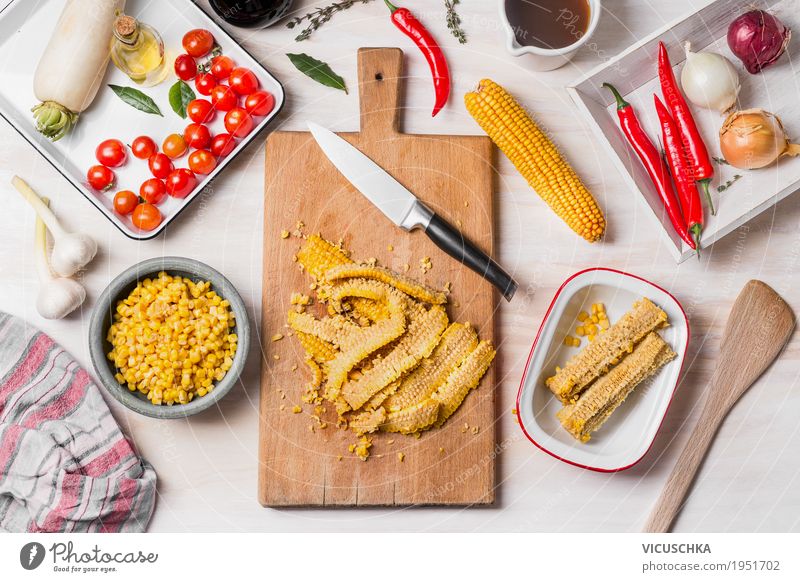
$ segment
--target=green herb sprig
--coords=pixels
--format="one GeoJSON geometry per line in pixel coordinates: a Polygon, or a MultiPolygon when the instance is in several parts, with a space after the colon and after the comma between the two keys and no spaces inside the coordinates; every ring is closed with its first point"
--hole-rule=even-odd
{"type": "Polygon", "coordinates": [[[461,19],[456,10],[456,5],[460,4],[460,0],[445,0],[445,5],[447,13],[446,17],[447,27],[455,38],[462,44],[467,42],[466,34],[461,25],[461,19]]]}
{"type": "Polygon", "coordinates": [[[295,41],[302,41],[308,39],[314,31],[318,30],[323,24],[327,22],[337,13],[350,8],[357,3],[366,4],[374,0],[341,0],[324,7],[315,9],[302,16],[293,18],[287,22],[286,26],[291,29],[305,22],[309,22],[299,35],[295,37],[295,41]]]}
{"type": "Polygon", "coordinates": [[[717,191],[721,193],[728,189],[738,180],[743,176],[736,173],[733,178],[729,180],[724,184],[722,184],[717,187],[717,191]]]}

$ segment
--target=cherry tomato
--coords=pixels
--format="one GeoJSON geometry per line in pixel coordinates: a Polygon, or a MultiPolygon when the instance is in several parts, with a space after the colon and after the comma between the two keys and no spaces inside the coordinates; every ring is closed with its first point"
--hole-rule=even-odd
{"type": "Polygon", "coordinates": [[[258,91],[248,94],[244,102],[244,107],[251,115],[260,116],[266,116],[273,110],[275,103],[274,97],[271,93],[264,91],[258,91]]]}
{"type": "Polygon", "coordinates": [[[156,178],[151,178],[143,182],[140,187],[140,197],[150,204],[158,204],[166,197],[166,189],[164,181],[156,178]]]}
{"type": "Polygon", "coordinates": [[[226,130],[237,138],[241,138],[247,135],[253,128],[253,121],[251,116],[242,108],[237,107],[227,112],[224,119],[224,123],[226,130]]]}
{"type": "Polygon", "coordinates": [[[122,215],[130,214],[136,207],[139,203],[139,197],[133,192],[129,190],[122,190],[115,194],[113,202],[115,211],[122,215]]]}
{"type": "Polygon", "coordinates": [[[183,155],[187,150],[187,146],[183,137],[178,134],[169,134],[162,144],[162,149],[165,155],[171,159],[175,159],[183,155]]]}
{"type": "Polygon", "coordinates": [[[197,66],[192,56],[185,54],[181,54],[174,60],[174,70],[178,78],[185,81],[193,79],[197,76],[197,66]]]}
{"type": "Polygon", "coordinates": [[[134,210],[131,218],[134,225],[138,228],[145,231],[150,231],[156,228],[162,221],[162,216],[159,210],[151,204],[147,203],[140,203],[134,210]]]}
{"type": "Polygon", "coordinates": [[[166,191],[172,196],[178,198],[184,198],[193,191],[197,183],[195,176],[190,170],[182,168],[172,171],[166,180],[166,191]]]}
{"type": "Polygon", "coordinates": [[[149,136],[141,136],[136,138],[135,138],[131,144],[131,149],[134,156],[139,159],[148,159],[155,154],[158,150],[156,143],[149,136]]]}
{"type": "Polygon", "coordinates": [[[206,123],[212,120],[215,114],[213,106],[208,100],[202,99],[195,99],[188,103],[186,110],[188,117],[193,121],[197,123],[206,123]]]}
{"type": "Polygon", "coordinates": [[[100,143],[97,147],[95,152],[96,158],[100,164],[110,168],[121,166],[125,162],[127,155],[126,146],[119,139],[108,139],[100,143]]]}
{"type": "Polygon", "coordinates": [[[87,179],[91,187],[100,191],[104,191],[110,188],[114,183],[115,179],[115,175],[113,171],[107,167],[102,165],[95,165],[90,167],[87,173],[87,179]]]}
{"type": "Polygon", "coordinates": [[[188,160],[189,168],[196,174],[206,175],[212,172],[216,166],[216,160],[210,151],[202,149],[200,149],[191,153],[188,160]]]}
{"type": "Polygon", "coordinates": [[[238,95],[248,95],[259,89],[259,82],[255,74],[249,69],[242,67],[236,67],[231,73],[229,77],[229,85],[238,95]]]}
{"type": "Polygon", "coordinates": [[[211,59],[211,72],[217,80],[221,81],[229,78],[235,66],[234,61],[229,57],[225,55],[219,55],[211,59]]]}
{"type": "Polygon", "coordinates": [[[226,156],[232,152],[236,145],[234,137],[226,132],[215,136],[212,141],[210,148],[213,155],[219,158],[226,156]]]}
{"type": "Polygon", "coordinates": [[[148,164],[151,172],[156,178],[165,179],[174,168],[172,163],[168,157],[163,153],[157,153],[149,158],[148,164]]]}
{"type": "Polygon", "coordinates": [[[238,100],[237,96],[229,86],[223,85],[216,85],[211,92],[211,98],[214,108],[220,111],[228,111],[232,109],[236,106],[238,100]]]}
{"type": "Polygon", "coordinates": [[[210,52],[214,45],[214,37],[210,31],[203,29],[192,29],[183,36],[182,43],[184,50],[193,57],[200,57],[204,56],[210,52]]]}
{"type": "Polygon", "coordinates": [[[216,78],[210,73],[199,73],[195,79],[195,87],[199,93],[206,96],[211,95],[212,90],[217,84],[216,78]]]}
{"type": "Polygon", "coordinates": [[[208,128],[204,125],[196,123],[192,123],[187,125],[184,131],[183,140],[189,146],[196,149],[203,149],[209,146],[211,140],[211,136],[208,128]]]}

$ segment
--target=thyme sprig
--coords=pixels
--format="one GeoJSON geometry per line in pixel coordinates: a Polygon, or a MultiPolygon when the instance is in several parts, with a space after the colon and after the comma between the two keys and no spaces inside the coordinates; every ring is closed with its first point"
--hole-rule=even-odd
{"type": "Polygon", "coordinates": [[[467,42],[466,34],[461,25],[461,19],[456,10],[455,6],[459,4],[461,0],[445,0],[445,5],[447,13],[446,18],[447,26],[455,38],[462,44],[467,42]]]}
{"type": "Polygon", "coordinates": [[[374,0],[342,0],[338,2],[334,2],[327,6],[315,9],[302,16],[292,18],[285,24],[290,30],[307,21],[307,25],[295,39],[297,41],[302,41],[307,39],[325,23],[329,21],[335,14],[350,8],[357,3],[366,4],[374,0]]]}

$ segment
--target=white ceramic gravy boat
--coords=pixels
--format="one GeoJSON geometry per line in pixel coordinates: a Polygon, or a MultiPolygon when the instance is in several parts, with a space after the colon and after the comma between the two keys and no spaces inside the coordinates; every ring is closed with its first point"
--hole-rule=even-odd
{"type": "MultiPolygon", "coordinates": [[[[587,0],[590,8],[590,20],[587,30],[581,35],[579,30],[575,31],[576,41],[572,44],[559,49],[548,49],[532,46],[523,46],[518,43],[513,26],[509,21],[506,12],[506,0],[499,0],[500,18],[507,35],[507,49],[510,54],[516,57],[520,57],[525,61],[526,65],[537,71],[548,71],[556,69],[566,64],[577,50],[588,41],[597,27],[602,9],[602,0],[587,0]]],[[[559,17],[559,22],[563,22],[565,27],[574,26],[571,22],[573,18],[566,9],[559,17]]],[[[535,0],[514,0],[520,2],[531,1],[535,2],[535,0]]]]}

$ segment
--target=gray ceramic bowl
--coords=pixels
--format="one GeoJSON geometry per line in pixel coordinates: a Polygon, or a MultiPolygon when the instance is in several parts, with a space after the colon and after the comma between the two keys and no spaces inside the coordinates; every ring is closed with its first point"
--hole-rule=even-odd
{"type": "Polygon", "coordinates": [[[250,330],[246,309],[241,297],[227,278],[209,266],[193,259],[178,257],[164,257],[146,260],[126,270],[114,279],[100,296],[92,314],[89,333],[90,356],[97,375],[103,385],[114,398],[130,409],[149,417],[165,419],[182,418],[196,414],[214,405],[229,392],[237,381],[244,366],[249,347],[250,330]],[[161,271],[198,281],[209,281],[214,291],[221,297],[229,301],[237,323],[232,331],[238,335],[238,345],[232,366],[222,381],[217,383],[213,391],[186,404],[164,405],[154,405],[141,393],[131,391],[115,379],[116,368],[106,355],[112,348],[106,337],[118,301],[127,297],[139,281],[156,276],[161,271]]]}

